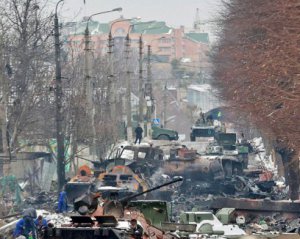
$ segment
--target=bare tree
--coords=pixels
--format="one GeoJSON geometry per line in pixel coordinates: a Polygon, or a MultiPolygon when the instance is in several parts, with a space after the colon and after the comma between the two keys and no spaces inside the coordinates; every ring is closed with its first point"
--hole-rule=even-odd
{"type": "MultiPolygon", "coordinates": [[[[0,3],[0,14],[2,21],[1,34],[3,39],[2,44],[3,44],[2,63],[1,67],[5,64],[7,75],[2,77],[3,81],[7,83],[2,85],[2,99],[1,103],[4,104],[5,118],[2,125],[2,142],[7,143],[4,153],[14,154],[18,148],[18,137],[23,134],[34,133],[28,130],[37,120],[37,110],[45,99],[45,93],[47,84],[52,76],[52,70],[50,58],[51,41],[48,39],[51,35],[51,17],[45,13],[46,1],[30,0],[5,0],[0,3]]],[[[44,114],[39,110],[39,114],[44,114]]]]}
{"type": "Polygon", "coordinates": [[[299,8],[299,2],[295,0],[268,0],[264,1],[256,0],[233,0],[224,2],[225,8],[221,21],[222,30],[216,52],[213,58],[215,65],[215,83],[224,99],[232,106],[236,113],[246,116],[249,121],[263,133],[264,137],[269,139],[282,157],[286,171],[286,179],[290,187],[290,195],[291,199],[299,198],[299,169],[300,127],[298,123],[300,119],[300,98],[299,49],[300,31],[298,26],[300,21],[299,8]]]}

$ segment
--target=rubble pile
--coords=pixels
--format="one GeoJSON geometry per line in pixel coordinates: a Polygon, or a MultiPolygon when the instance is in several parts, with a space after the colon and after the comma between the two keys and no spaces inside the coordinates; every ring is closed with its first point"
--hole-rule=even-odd
{"type": "Polygon", "coordinates": [[[5,218],[8,216],[17,214],[21,213],[25,209],[31,207],[40,209],[44,209],[52,212],[56,209],[57,193],[54,189],[47,192],[37,189],[33,191],[29,184],[26,182],[21,182],[20,184],[14,175],[9,176],[1,177],[0,182],[0,218],[5,218]]]}
{"type": "Polygon", "coordinates": [[[290,219],[284,218],[280,215],[279,214],[275,214],[272,216],[267,216],[265,217],[259,216],[255,218],[252,218],[252,220],[247,222],[243,227],[247,233],[248,234],[263,234],[267,232],[280,233],[299,233],[300,227],[300,223],[299,218],[295,219],[290,219]]]}
{"type": "Polygon", "coordinates": [[[31,196],[26,197],[24,200],[24,204],[28,206],[26,207],[32,207],[41,209],[53,212],[54,211],[56,210],[57,206],[57,192],[55,191],[46,192],[44,191],[37,191],[31,196]]]}

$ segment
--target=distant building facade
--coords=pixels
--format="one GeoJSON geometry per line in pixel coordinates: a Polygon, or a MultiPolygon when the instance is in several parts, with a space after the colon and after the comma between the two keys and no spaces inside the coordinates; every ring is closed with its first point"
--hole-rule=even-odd
{"type": "Polygon", "coordinates": [[[201,111],[206,112],[214,108],[219,107],[221,103],[220,102],[217,98],[216,96],[216,92],[214,92],[212,87],[208,84],[202,84],[200,85],[190,85],[187,89],[187,95],[188,105],[193,106],[197,106],[197,108],[203,110],[201,111]]]}
{"type": "MultiPolygon", "coordinates": [[[[202,64],[207,64],[207,55],[209,48],[209,37],[208,33],[200,32],[195,30],[194,32],[185,32],[185,28],[183,26],[177,29],[167,26],[165,22],[157,21],[146,22],[135,20],[128,20],[120,18],[108,23],[100,23],[96,21],[90,20],[88,24],[90,35],[90,44],[94,54],[98,54],[102,55],[106,53],[108,49],[108,36],[110,31],[114,40],[114,48],[123,48],[125,43],[125,38],[128,32],[131,39],[131,47],[137,51],[140,36],[142,36],[144,48],[144,52],[146,52],[146,46],[151,44],[151,50],[153,58],[159,62],[170,62],[175,59],[179,60],[188,59],[187,62],[200,66],[202,64]]],[[[71,51],[75,54],[84,51],[84,35],[87,24],[87,22],[84,18],[82,22],[69,22],[63,25],[63,34],[68,52],[71,51]]]]}

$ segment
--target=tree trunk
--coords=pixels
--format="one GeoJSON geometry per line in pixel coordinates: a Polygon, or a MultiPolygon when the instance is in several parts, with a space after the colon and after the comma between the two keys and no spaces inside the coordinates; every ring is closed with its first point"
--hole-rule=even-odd
{"type": "Polygon", "coordinates": [[[289,186],[289,198],[292,200],[298,200],[299,198],[299,182],[300,178],[299,175],[299,160],[297,154],[296,154],[292,151],[288,149],[281,149],[279,152],[280,156],[281,155],[284,168],[286,184],[287,185],[289,186]]]}
{"type": "Polygon", "coordinates": [[[7,121],[7,112],[8,92],[8,86],[4,74],[1,74],[0,84],[1,83],[3,88],[2,89],[3,101],[1,105],[0,106],[0,111],[1,129],[2,147],[4,156],[2,162],[0,162],[0,177],[3,176],[8,175],[10,170],[10,165],[5,165],[8,163],[10,164],[10,161],[9,162],[6,160],[10,160],[10,156],[9,147],[9,143],[7,135],[7,126],[8,128],[7,121]],[[6,167],[9,166],[8,168],[6,167]]]}
{"type": "Polygon", "coordinates": [[[289,189],[290,199],[293,200],[298,200],[299,198],[299,178],[300,180],[299,173],[299,160],[297,156],[297,155],[294,154],[290,156],[290,160],[289,175],[290,176],[289,181],[289,189]]]}

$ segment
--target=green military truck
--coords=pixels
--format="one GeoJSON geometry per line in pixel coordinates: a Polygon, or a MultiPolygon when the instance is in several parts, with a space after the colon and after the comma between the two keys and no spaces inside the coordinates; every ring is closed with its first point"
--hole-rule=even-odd
{"type": "Polygon", "coordinates": [[[162,128],[153,125],[152,128],[152,139],[157,140],[178,140],[179,136],[178,137],[178,132],[174,130],[170,129],[162,128]]]}

